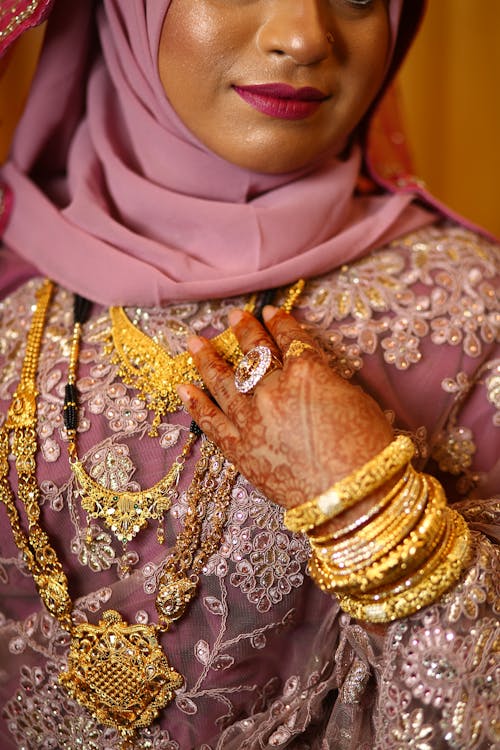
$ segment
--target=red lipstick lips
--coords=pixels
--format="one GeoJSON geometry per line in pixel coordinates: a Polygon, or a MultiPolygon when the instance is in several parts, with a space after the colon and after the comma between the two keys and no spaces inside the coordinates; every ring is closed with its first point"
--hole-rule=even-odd
{"type": "Polygon", "coordinates": [[[236,85],[232,87],[242,99],[255,109],[269,116],[282,119],[295,120],[305,119],[316,111],[324,100],[328,98],[326,94],[318,89],[311,87],[304,87],[297,89],[287,84],[277,83],[263,84],[241,86],[236,85]]]}

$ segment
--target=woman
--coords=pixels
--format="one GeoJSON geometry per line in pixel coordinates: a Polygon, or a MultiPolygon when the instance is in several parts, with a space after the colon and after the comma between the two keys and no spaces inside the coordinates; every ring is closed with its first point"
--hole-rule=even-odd
{"type": "MultiPolygon", "coordinates": [[[[54,3],[37,76],[2,177],[6,184],[4,247],[0,256],[3,293],[0,468],[2,507],[2,640],[3,748],[173,748],[487,748],[499,741],[495,684],[495,617],[494,496],[498,478],[494,408],[498,403],[498,363],[494,358],[496,244],[453,222],[412,191],[360,190],[366,130],[373,105],[406,51],[422,11],[421,3],[392,0],[255,0],[174,0],[155,3],[54,3]],[[444,493],[430,475],[440,478],[460,515],[445,506],[444,493]]],[[[30,4],[10,22],[10,35],[42,17],[50,3],[30,4]]]]}

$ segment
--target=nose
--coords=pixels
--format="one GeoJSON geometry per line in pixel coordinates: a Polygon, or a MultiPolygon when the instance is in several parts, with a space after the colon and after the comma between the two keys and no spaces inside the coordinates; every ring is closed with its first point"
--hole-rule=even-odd
{"type": "Polygon", "coordinates": [[[299,65],[314,65],[326,58],[331,53],[332,45],[332,31],[329,24],[330,16],[323,0],[294,0],[294,2],[284,2],[280,0],[267,4],[270,8],[264,21],[259,30],[258,39],[258,47],[267,55],[286,56],[299,65]]]}

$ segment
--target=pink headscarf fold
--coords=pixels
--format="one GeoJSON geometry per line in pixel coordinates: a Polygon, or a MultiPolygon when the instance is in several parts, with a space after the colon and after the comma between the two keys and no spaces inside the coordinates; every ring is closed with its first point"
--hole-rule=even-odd
{"type": "MultiPolygon", "coordinates": [[[[4,238],[8,246],[62,285],[102,304],[153,305],[166,301],[227,296],[289,283],[299,277],[315,276],[363,255],[376,246],[430,221],[429,214],[411,204],[412,195],[357,196],[355,189],[361,165],[361,147],[354,145],[347,160],[332,156],[317,169],[279,176],[257,174],[230,164],[208,150],[187,130],[167,101],[158,74],[157,57],[161,26],[171,1],[105,0],[99,12],[99,33],[102,52],[92,64],[86,96],[86,112],[75,131],[75,122],[81,118],[77,92],[66,89],[68,80],[84,80],[89,23],[88,1],[72,3],[70,23],[60,4],[56,6],[55,32],[48,41],[27,107],[19,127],[10,160],[1,172],[16,197],[4,238]],[[62,122],[67,128],[67,145],[63,129],[50,149],[49,168],[40,166],[39,157],[62,122]],[[67,161],[67,175],[57,173],[67,161]],[[29,174],[36,164],[36,179],[29,174]]],[[[396,36],[403,0],[390,0],[390,16],[393,41],[396,36]]]]}

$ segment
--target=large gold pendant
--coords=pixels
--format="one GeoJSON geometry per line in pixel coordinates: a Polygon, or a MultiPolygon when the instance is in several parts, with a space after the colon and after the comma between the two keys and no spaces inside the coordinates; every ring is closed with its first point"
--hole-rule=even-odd
{"type": "Polygon", "coordinates": [[[90,711],[99,723],[115,728],[125,741],[132,739],[138,728],[149,726],[163,708],[173,700],[176,690],[182,686],[184,678],[171,667],[157,640],[155,627],[151,625],[129,625],[115,610],[107,610],[98,625],[84,623],[76,626],[73,631],[67,670],[60,674],[59,681],[73,698],[81,705],[90,711]]]}

